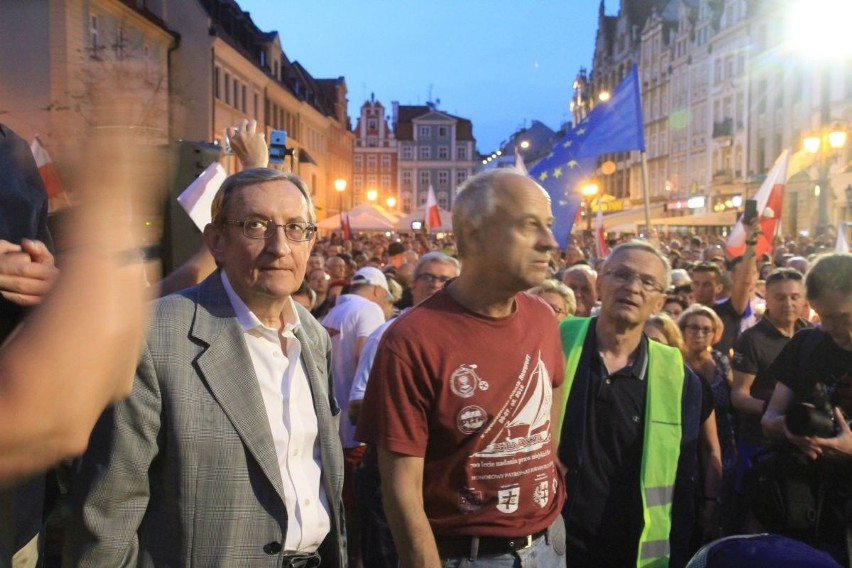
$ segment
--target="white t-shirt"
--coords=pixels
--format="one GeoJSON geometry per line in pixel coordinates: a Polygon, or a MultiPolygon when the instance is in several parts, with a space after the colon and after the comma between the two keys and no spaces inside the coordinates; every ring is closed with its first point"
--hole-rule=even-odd
{"type": "Polygon", "coordinates": [[[331,338],[332,352],[332,368],[335,392],[339,405],[344,411],[344,416],[341,417],[339,430],[343,448],[351,448],[360,445],[354,439],[354,427],[346,417],[345,412],[348,406],[349,397],[359,358],[356,350],[358,339],[367,337],[385,322],[384,312],[377,304],[363,297],[353,294],[346,294],[339,297],[335,305],[322,321],[331,338]]]}

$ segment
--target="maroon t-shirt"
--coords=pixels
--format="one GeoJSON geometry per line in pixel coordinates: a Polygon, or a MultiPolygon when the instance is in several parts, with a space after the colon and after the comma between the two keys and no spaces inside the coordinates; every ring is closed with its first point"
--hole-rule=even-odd
{"type": "Polygon", "coordinates": [[[442,290],[403,316],[388,329],[378,349],[363,402],[356,438],[401,454],[425,458],[423,489],[426,514],[436,535],[521,536],[544,530],[560,514],[565,493],[555,465],[550,418],[552,388],[563,383],[564,365],[558,326],[551,309],[538,298],[522,292],[516,296],[516,310],[506,318],[488,318],[465,309],[442,290]]]}

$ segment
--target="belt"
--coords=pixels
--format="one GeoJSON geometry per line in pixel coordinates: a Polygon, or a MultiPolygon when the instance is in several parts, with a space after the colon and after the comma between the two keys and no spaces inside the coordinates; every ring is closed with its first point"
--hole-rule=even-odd
{"type": "Polygon", "coordinates": [[[320,566],[320,557],[318,553],[296,553],[284,553],[283,556],[282,568],[314,568],[320,566]]]}
{"type": "Polygon", "coordinates": [[[493,537],[489,536],[479,537],[447,537],[435,536],[440,558],[475,558],[479,556],[500,555],[530,548],[534,542],[547,533],[545,529],[531,535],[516,537],[493,537]]]}

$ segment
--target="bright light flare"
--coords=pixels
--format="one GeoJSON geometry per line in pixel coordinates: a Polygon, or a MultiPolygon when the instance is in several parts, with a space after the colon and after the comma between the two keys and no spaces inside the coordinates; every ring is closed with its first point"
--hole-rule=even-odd
{"type": "Polygon", "coordinates": [[[796,0],[790,7],[787,22],[786,35],[794,52],[813,58],[828,60],[844,60],[852,56],[852,43],[848,38],[850,21],[852,21],[852,3],[848,0],[796,0]]]}

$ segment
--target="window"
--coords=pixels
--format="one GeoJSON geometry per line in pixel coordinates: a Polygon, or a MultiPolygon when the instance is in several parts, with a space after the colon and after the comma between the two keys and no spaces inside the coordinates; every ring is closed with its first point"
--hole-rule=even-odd
{"type": "Polygon", "coordinates": [[[427,188],[431,181],[430,176],[430,170],[420,170],[418,176],[419,174],[419,182],[418,184],[420,188],[427,188]]]}
{"type": "Polygon", "coordinates": [[[363,187],[363,176],[359,174],[355,174],[354,176],[353,174],[353,190],[357,192],[361,191],[363,187]]]}
{"type": "Polygon", "coordinates": [[[125,39],[125,32],[123,24],[119,24],[116,28],[114,38],[114,43],[113,47],[115,59],[119,61],[124,60],[125,56],[125,48],[126,44],[125,39]]]}
{"type": "Polygon", "coordinates": [[[403,211],[410,212],[411,210],[412,194],[409,192],[404,192],[402,196],[402,203],[403,211]]]}
{"type": "Polygon", "coordinates": [[[255,119],[259,119],[259,93],[255,92],[254,95],[254,115],[255,119]]]}
{"type": "Polygon", "coordinates": [[[353,161],[353,166],[356,171],[361,171],[363,168],[363,156],[359,154],[354,156],[353,161]]]}
{"type": "Polygon", "coordinates": [[[446,160],[449,159],[449,147],[447,146],[439,146],[437,149],[438,159],[442,160],[446,160]]]}
{"type": "Polygon", "coordinates": [[[378,139],[376,136],[372,135],[367,137],[367,147],[378,147],[378,139]]]}
{"type": "Polygon", "coordinates": [[[445,192],[439,192],[436,197],[437,202],[439,207],[448,211],[449,207],[449,195],[445,192]]]}
{"type": "Polygon", "coordinates": [[[382,188],[386,190],[391,188],[391,176],[386,174],[382,174],[380,180],[380,184],[382,188]]]}
{"type": "Polygon", "coordinates": [[[214,97],[217,98],[221,98],[221,87],[220,83],[221,79],[220,74],[221,76],[221,68],[217,65],[214,69],[213,83],[214,97]]]}
{"type": "Polygon", "coordinates": [[[227,104],[231,104],[231,78],[230,74],[226,72],[225,75],[224,87],[225,101],[227,104]]]}
{"type": "Polygon", "coordinates": [[[427,138],[431,136],[431,127],[429,126],[420,126],[419,129],[419,137],[422,138],[427,138]]]}
{"type": "Polygon", "coordinates": [[[377,165],[377,157],[375,154],[371,154],[367,156],[367,171],[376,171],[377,165]]]}
{"type": "Polygon", "coordinates": [[[457,171],[456,174],[456,185],[458,186],[462,184],[467,178],[468,176],[468,172],[463,170],[461,171],[457,171]]]}
{"type": "Polygon", "coordinates": [[[247,88],[245,84],[241,84],[241,105],[240,107],[242,112],[245,113],[247,112],[247,88]]]}
{"type": "Polygon", "coordinates": [[[441,138],[447,138],[449,130],[448,127],[444,126],[439,126],[438,129],[438,137],[441,138]]]}
{"type": "Polygon", "coordinates": [[[367,129],[370,130],[376,130],[377,128],[377,121],[375,118],[371,118],[367,120],[367,129]]]}
{"type": "Polygon", "coordinates": [[[439,170],[437,173],[437,184],[439,188],[447,188],[449,185],[449,172],[445,170],[439,170]]]}
{"type": "Polygon", "coordinates": [[[413,159],[413,147],[410,145],[404,145],[402,148],[402,159],[406,160],[410,160],[413,159]]]}
{"type": "Polygon", "coordinates": [[[99,58],[101,46],[100,47],[99,26],[99,19],[97,15],[92,14],[90,17],[90,39],[91,57],[95,58],[99,58]]]}
{"type": "Polygon", "coordinates": [[[401,173],[401,181],[403,188],[411,188],[413,181],[413,176],[411,170],[403,170],[401,173]]]}
{"type": "Polygon", "coordinates": [[[467,159],[467,155],[466,148],[465,146],[459,146],[458,145],[456,155],[457,153],[457,159],[460,160],[465,160],[467,159]]]}
{"type": "Polygon", "coordinates": [[[418,194],[418,207],[423,207],[425,204],[427,199],[428,193],[424,191],[423,191],[418,194]]]}
{"type": "Polygon", "coordinates": [[[418,146],[418,155],[419,159],[424,160],[431,159],[431,147],[427,146],[418,146]]]}
{"type": "Polygon", "coordinates": [[[389,171],[391,168],[391,156],[387,154],[385,154],[381,156],[381,170],[384,171],[389,171]]]}
{"type": "Polygon", "coordinates": [[[368,187],[373,188],[377,185],[377,176],[374,174],[368,174],[366,178],[366,182],[368,187]]]}

